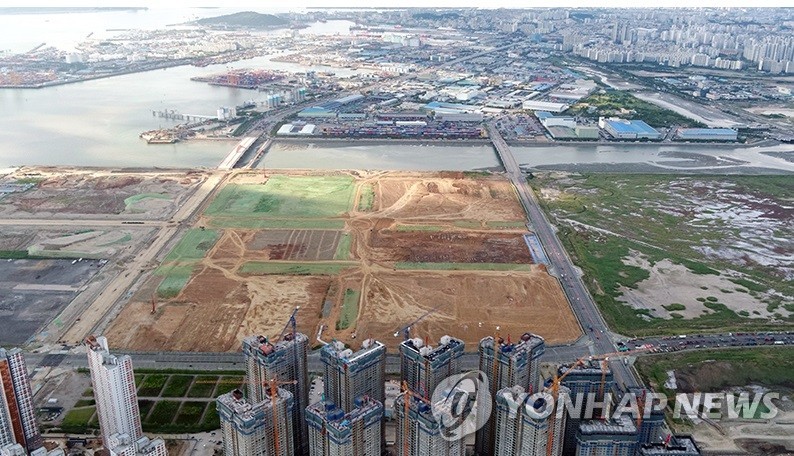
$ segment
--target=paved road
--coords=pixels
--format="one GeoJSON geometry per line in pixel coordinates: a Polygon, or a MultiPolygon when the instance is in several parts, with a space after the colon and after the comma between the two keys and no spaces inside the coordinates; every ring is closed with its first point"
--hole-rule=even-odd
{"type": "Polygon", "coordinates": [[[56,227],[71,226],[86,227],[84,226],[97,227],[103,227],[107,226],[116,227],[134,227],[138,226],[151,227],[161,227],[165,226],[170,222],[157,220],[135,220],[113,219],[60,219],[56,218],[38,219],[14,218],[10,219],[0,219],[0,226],[12,225],[13,226],[52,226],[56,227]]]}
{"type": "MultiPolygon", "coordinates": [[[[134,368],[151,369],[172,369],[209,371],[222,370],[244,370],[243,354],[239,352],[235,353],[157,352],[147,353],[114,351],[115,354],[128,354],[132,357],[134,368]]],[[[61,353],[26,353],[25,357],[29,368],[44,367],[71,367],[76,368],[87,367],[87,358],[85,354],[77,354],[65,351],[61,353]]],[[[543,362],[569,362],[587,354],[587,347],[574,345],[572,346],[553,346],[547,347],[543,362]]],[[[386,372],[392,374],[400,374],[400,359],[398,354],[389,354],[387,357],[386,372]]],[[[462,367],[467,370],[478,368],[478,353],[465,353],[462,359],[462,367]]],[[[313,353],[308,356],[309,371],[318,373],[322,373],[322,365],[318,353],[313,353]]]]}
{"type": "MultiPolygon", "coordinates": [[[[488,132],[509,177],[515,186],[520,200],[526,211],[528,218],[528,226],[538,237],[550,262],[549,271],[558,278],[577,318],[587,336],[591,338],[594,354],[605,354],[617,351],[608,333],[608,328],[597,307],[556,235],[555,231],[540,207],[535,196],[509,147],[492,121],[487,126],[488,132]]],[[[610,365],[617,383],[625,387],[641,385],[631,368],[618,361],[610,361],[610,365]]]]}

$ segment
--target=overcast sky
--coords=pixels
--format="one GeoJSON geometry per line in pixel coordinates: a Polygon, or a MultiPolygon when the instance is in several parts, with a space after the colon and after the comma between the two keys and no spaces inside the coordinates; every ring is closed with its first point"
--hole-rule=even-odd
{"type": "Polygon", "coordinates": [[[656,0],[645,2],[634,0],[553,0],[527,1],[505,0],[405,0],[398,1],[380,0],[355,1],[345,0],[306,0],[297,2],[240,0],[223,1],[215,0],[179,0],[143,1],[107,0],[101,1],[93,0],[35,0],[27,2],[18,0],[4,0],[0,6],[7,7],[25,7],[108,6],[143,6],[153,8],[167,8],[196,6],[205,7],[218,6],[227,8],[236,7],[266,10],[270,7],[281,9],[292,5],[298,8],[307,7],[354,7],[359,6],[376,7],[471,7],[492,8],[505,7],[510,8],[545,7],[591,7],[598,6],[621,7],[640,7],[715,6],[794,7],[794,0],[758,0],[754,2],[730,0],[656,0]]]}

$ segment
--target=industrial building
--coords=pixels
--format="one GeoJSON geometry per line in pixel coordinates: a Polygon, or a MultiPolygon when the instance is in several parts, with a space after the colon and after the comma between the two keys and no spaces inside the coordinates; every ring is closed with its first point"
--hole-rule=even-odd
{"type": "Polygon", "coordinates": [[[603,129],[615,139],[635,139],[658,140],[662,139],[662,134],[643,121],[639,120],[628,120],[616,118],[604,119],[606,118],[599,118],[599,127],[603,129]]]}
{"type": "Polygon", "coordinates": [[[312,124],[298,125],[287,123],[280,127],[276,134],[279,136],[309,136],[314,134],[317,125],[312,124]]]}
{"type": "Polygon", "coordinates": [[[738,140],[738,134],[736,130],[728,128],[681,128],[676,131],[675,137],[677,140],[688,141],[715,141],[734,142],[738,140]]]}
{"type": "Polygon", "coordinates": [[[29,452],[42,448],[43,442],[36,420],[36,411],[33,405],[33,398],[27,369],[23,354],[20,349],[6,350],[0,347],[0,447],[8,445],[17,444],[29,452]]]}
{"type": "Polygon", "coordinates": [[[401,343],[399,348],[401,363],[401,380],[406,383],[409,390],[426,398],[431,397],[438,384],[445,379],[460,372],[460,359],[464,352],[464,342],[460,339],[445,335],[440,340],[436,348],[424,343],[421,338],[408,339],[401,343]]]}
{"type": "Polygon", "coordinates": [[[595,140],[599,138],[599,128],[579,125],[574,117],[566,116],[555,116],[551,113],[547,111],[536,111],[535,114],[539,121],[554,139],[580,139],[595,140]]]}
{"type": "Polygon", "coordinates": [[[562,112],[566,110],[570,107],[568,104],[562,103],[547,102],[531,100],[527,100],[522,103],[522,108],[526,110],[539,111],[545,111],[554,113],[558,113],[562,112]]]}
{"type": "MultiPolygon", "coordinates": [[[[491,395],[495,399],[496,393],[500,390],[517,385],[526,391],[535,392],[539,389],[540,372],[539,367],[541,357],[545,351],[545,340],[540,336],[527,332],[522,335],[516,344],[511,341],[510,336],[505,340],[498,336],[483,338],[479,344],[479,370],[487,376],[491,395]]],[[[494,440],[495,433],[493,428],[495,420],[493,414],[485,425],[477,431],[475,439],[475,453],[480,454],[493,454],[494,440]]]]}
{"type": "MultiPolygon", "coordinates": [[[[587,395],[591,393],[596,393],[596,401],[602,402],[606,394],[610,392],[615,385],[613,374],[607,363],[594,360],[587,360],[568,366],[563,365],[559,367],[557,375],[564,378],[560,384],[568,389],[571,400],[574,404],[581,397],[586,399],[587,395]]],[[[576,434],[583,417],[568,416],[565,427],[563,450],[563,454],[567,456],[575,455],[577,446],[576,434]]]]}
{"type": "Polygon", "coordinates": [[[666,441],[662,443],[644,444],[640,445],[638,456],[700,456],[702,453],[692,438],[688,436],[668,436],[666,441]]]}
{"type": "Polygon", "coordinates": [[[239,389],[218,397],[216,401],[217,409],[220,419],[224,455],[229,456],[245,455],[258,456],[291,456],[296,453],[293,444],[293,423],[293,411],[295,407],[292,394],[284,388],[276,388],[274,397],[268,393],[263,401],[255,403],[247,401],[239,389]]]}
{"type": "Polygon", "coordinates": [[[279,342],[273,343],[266,337],[260,335],[248,337],[243,340],[243,352],[245,361],[247,378],[247,397],[254,404],[264,401],[269,397],[268,382],[274,379],[280,382],[295,382],[291,384],[283,384],[282,387],[290,393],[295,405],[292,409],[292,420],[295,424],[292,429],[295,453],[304,455],[308,453],[307,427],[305,417],[305,410],[309,403],[309,382],[307,365],[308,343],[308,337],[302,333],[294,332],[286,332],[279,342]]]}
{"type": "Polygon", "coordinates": [[[580,424],[579,429],[576,433],[576,456],[601,456],[605,455],[616,456],[634,456],[638,450],[637,429],[631,418],[627,416],[622,416],[614,420],[592,420],[584,421],[580,424]]]}
{"type": "MultiPolygon", "coordinates": [[[[497,392],[495,406],[496,417],[495,422],[496,429],[495,456],[560,456],[562,452],[565,423],[567,414],[556,416],[554,410],[555,404],[549,404],[543,398],[535,399],[525,390],[519,386],[508,387],[497,392]],[[552,449],[548,453],[549,434],[550,428],[552,433],[551,438],[552,449]],[[547,414],[543,412],[550,406],[551,412],[547,414]]],[[[563,400],[569,393],[568,389],[560,386],[558,396],[563,400]]]]}
{"type": "Polygon", "coordinates": [[[131,441],[136,441],[143,437],[132,364],[132,360],[128,355],[118,356],[113,355],[109,352],[107,339],[102,336],[97,337],[91,336],[85,340],[87,348],[88,364],[90,371],[98,419],[103,438],[103,443],[106,448],[113,451],[111,435],[123,435],[131,441]]]}
{"type": "Polygon", "coordinates": [[[360,397],[366,396],[378,401],[382,405],[385,401],[385,388],[384,390],[386,348],[384,344],[373,339],[369,339],[364,341],[360,350],[356,352],[345,347],[343,343],[335,341],[324,346],[320,351],[321,360],[324,366],[324,387],[325,399],[345,411],[350,411],[355,407],[356,399],[360,397]]]}
{"type": "Polygon", "coordinates": [[[383,407],[382,403],[369,396],[360,396],[354,402],[350,410],[346,412],[328,400],[313,404],[305,411],[309,429],[310,456],[338,456],[347,455],[351,456],[378,455],[382,453],[383,432],[382,428],[383,414],[383,407]]]}
{"type": "Polygon", "coordinates": [[[394,411],[397,421],[396,428],[395,453],[399,456],[422,456],[426,455],[451,456],[465,456],[465,439],[452,440],[443,438],[442,433],[443,429],[433,414],[430,403],[425,399],[420,399],[409,392],[405,392],[395,400],[394,411]]]}

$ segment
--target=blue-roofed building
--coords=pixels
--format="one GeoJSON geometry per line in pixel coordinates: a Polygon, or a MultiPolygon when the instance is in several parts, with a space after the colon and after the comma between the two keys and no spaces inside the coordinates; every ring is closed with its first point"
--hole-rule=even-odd
{"type": "Polygon", "coordinates": [[[680,128],[676,134],[676,138],[680,140],[707,141],[721,141],[732,142],[737,141],[738,135],[736,130],[728,128],[680,128]]]}
{"type": "Polygon", "coordinates": [[[641,120],[626,120],[617,118],[605,119],[599,119],[599,126],[616,139],[637,139],[660,140],[662,137],[661,133],[643,121],[641,120]]]}

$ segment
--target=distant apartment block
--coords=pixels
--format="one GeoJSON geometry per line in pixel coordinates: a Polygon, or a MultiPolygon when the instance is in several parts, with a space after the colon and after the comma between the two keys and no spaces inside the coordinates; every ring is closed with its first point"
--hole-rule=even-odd
{"type": "Polygon", "coordinates": [[[107,339],[102,336],[96,337],[92,336],[86,339],[88,361],[99,423],[104,445],[107,449],[112,449],[110,437],[115,435],[124,436],[131,442],[135,442],[143,436],[142,432],[133,371],[132,360],[128,355],[118,356],[112,355],[109,351],[107,339]]]}
{"type": "Polygon", "coordinates": [[[386,350],[385,345],[372,339],[363,341],[362,348],[355,352],[346,348],[340,341],[335,341],[322,347],[320,355],[324,368],[324,387],[325,399],[345,411],[354,409],[356,397],[367,396],[383,404],[385,400],[384,376],[386,350]]]}
{"type": "MultiPolygon", "coordinates": [[[[523,388],[516,386],[510,388],[505,388],[497,392],[495,406],[496,424],[495,456],[560,456],[562,452],[565,427],[566,413],[558,418],[553,412],[544,418],[540,418],[548,407],[555,407],[542,399],[533,400],[529,394],[524,395],[522,401],[522,393],[527,393],[523,388]],[[547,451],[548,444],[551,438],[551,452],[547,451]],[[531,415],[530,410],[536,415],[531,415]]],[[[564,398],[569,392],[567,388],[561,386],[558,394],[564,398]]]]}
{"type": "Polygon", "coordinates": [[[254,456],[291,456],[296,454],[293,442],[294,411],[295,406],[292,394],[284,388],[277,388],[275,398],[269,396],[257,403],[250,402],[244,398],[242,391],[236,390],[218,397],[216,403],[221,423],[221,432],[223,443],[223,454],[227,456],[249,455],[254,456]]]}
{"type": "Polygon", "coordinates": [[[42,448],[43,442],[36,420],[35,411],[32,400],[32,393],[26,365],[22,352],[18,349],[7,350],[0,348],[0,446],[17,443],[29,452],[42,448]]]}
{"type": "Polygon", "coordinates": [[[343,455],[358,456],[380,455],[382,451],[382,431],[383,407],[382,403],[369,396],[360,396],[354,402],[350,410],[346,411],[339,408],[333,403],[328,401],[322,401],[312,405],[307,410],[306,415],[309,428],[310,456],[339,456],[343,455]]]}
{"type": "Polygon", "coordinates": [[[700,456],[702,453],[692,438],[688,436],[680,436],[676,437],[670,436],[665,442],[644,444],[640,445],[638,456],[700,456]]]}
{"type": "Polygon", "coordinates": [[[408,339],[401,343],[399,348],[401,363],[401,377],[411,391],[424,397],[430,398],[438,384],[445,379],[460,372],[460,359],[464,352],[464,342],[460,339],[445,335],[440,340],[438,345],[434,347],[423,342],[421,338],[408,339]]]}
{"type": "MultiPolygon", "coordinates": [[[[595,394],[595,401],[602,402],[607,394],[614,386],[614,379],[613,374],[607,363],[591,360],[579,363],[568,366],[563,365],[558,370],[558,376],[566,375],[560,384],[568,389],[571,400],[574,404],[581,400],[583,404],[590,393],[595,394]]],[[[563,446],[563,455],[571,456],[576,454],[577,442],[576,437],[579,426],[582,421],[580,416],[568,416],[565,425],[565,434],[563,446]]]]}
{"type": "Polygon", "coordinates": [[[294,402],[292,422],[294,423],[292,430],[296,454],[308,455],[308,433],[305,417],[305,411],[309,404],[309,383],[307,365],[308,343],[308,337],[301,333],[293,333],[289,332],[279,341],[274,343],[264,336],[251,336],[243,340],[243,351],[246,365],[247,379],[247,396],[249,401],[255,404],[264,401],[269,397],[268,388],[268,382],[273,379],[282,382],[296,382],[293,384],[282,384],[281,387],[291,393],[294,402]]]}
{"type": "MultiPolygon", "coordinates": [[[[516,342],[512,342],[509,336],[506,340],[500,337],[496,340],[492,337],[486,337],[479,342],[479,370],[483,372],[488,379],[490,391],[493,399],[499,390],[514,386],[518,386],[531,394],[538,391],[539,387],[540,373],[539,366],[541,357],[545,351],[545,342],[543,338],[537,335],[526,332],[516,342]]],[[[475,453],[480,454],[492,454],[494,449],[494,441],[496,433],[494,427],[495,419],[493,413],[487,423],[476,433],[475,442],[475,453]]]]}

